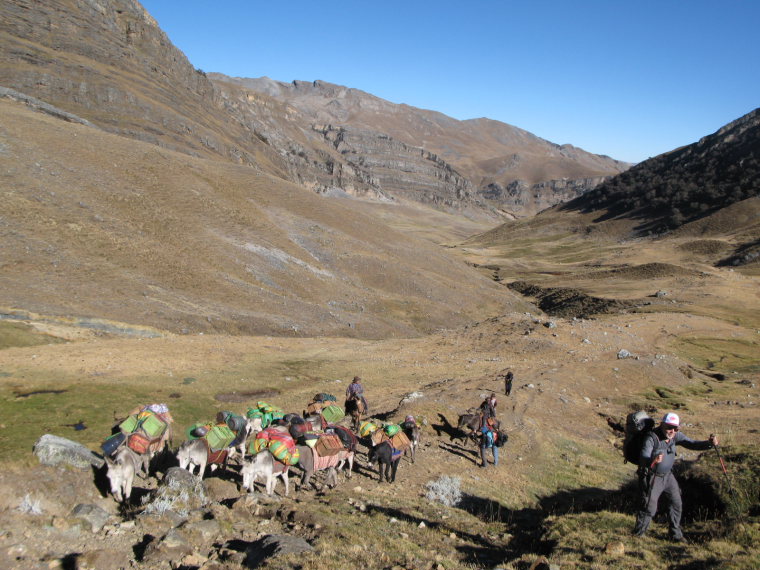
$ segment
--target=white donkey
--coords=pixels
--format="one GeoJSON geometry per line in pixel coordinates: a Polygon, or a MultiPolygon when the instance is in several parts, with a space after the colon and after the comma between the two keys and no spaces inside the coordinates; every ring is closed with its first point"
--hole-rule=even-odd
{"type": "Polygon", "coordinates": [[[128,501],[131,495],[132,488],[135,475],[144,465],[145,458],[141,456],[126,446],[122,446],[116,452],[113,457],[107,456],[105,457],[107,465],[107,476],[110,482],[111,492],[118,502],[123,502],[128,501]]]}
{"type": "Polygon", "coordinates": [[[280,462],[275,460],[274,456],[267,449],[253,456],[250,462],[245,462],[241,471],[242,477],[242,487],[250,492],[254,492],[254,484],[258,476],[262,476],[265,482],[266,490],[267,495],[272,495],[276,482],[276,477],[280,477],[283,481],[285,486],[285,496],[287,497],[289,493],[289,467],[280,462]]]}
{"type": "Polygon", "coordinates": [[[212,472],[220,465],[226,466],[227,458],[227,454],[211,453],[205,440],[201,439],[195,439],[193,440],[185,441],[180,447],[177,453],[177,458],[180,468],[187,469],[192,475],[196,466],[199,468],[198,477],[202,479],[208,463],[212,472]]]}

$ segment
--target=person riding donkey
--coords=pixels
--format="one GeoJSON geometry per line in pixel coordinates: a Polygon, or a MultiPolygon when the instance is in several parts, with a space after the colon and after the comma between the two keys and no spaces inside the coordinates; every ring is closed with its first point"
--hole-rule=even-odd
{"type": "Polygon", "coordinates": [[[364,394],[364,389],[361,383],[361,378],[358,376],[354,376],[353,380],[346,389],[346,400],[345,405],[346,413],[350,414],[350,407],[349,402],[356,400],[361,401],[363,406],[363,413],[367,413],[368,407],[364,394]]]}
{"type": "Polygon", "coordinates": [[[679,486],[671,471],[676,457],[676,445],[681,445],[687,449],[698,450],[708,450],[712,447],[718,445],[718,438],[712,433],[708,440],[698,441],[692,440],[679,431],[680,419],[677,414],[670,412],[664,416],[660,425],[654,429],[644,442],[641,449],[638,470],[641,507],[637,514],[636,523],[633,533],[636,536],[644,536],[657,510],[658,499],[664,494],[669,500],[668,517],[670,538],[678,543],[684,541],[680,523],[682,511],[682,501],[679,486]]]}

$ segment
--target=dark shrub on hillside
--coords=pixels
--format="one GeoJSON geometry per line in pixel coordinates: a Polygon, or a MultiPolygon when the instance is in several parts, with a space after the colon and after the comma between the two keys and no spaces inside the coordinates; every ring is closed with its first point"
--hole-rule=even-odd
{"type": "Polygon", "coordinates": [[[760,108],[695,143],[648,160],[603,183],[591,191],[565,205],[563,209],[580,210],[587,212],[606,210],[605,214],[596,221],[617,217],[631,217],[643,220],[638,231],[659,232],[675,228],[739,201],[760,195],[760,108]]]}

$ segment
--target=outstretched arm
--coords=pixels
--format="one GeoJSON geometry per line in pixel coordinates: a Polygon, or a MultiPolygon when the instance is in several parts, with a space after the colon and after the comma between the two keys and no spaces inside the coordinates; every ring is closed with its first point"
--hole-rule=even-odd
{"type": "Polygon", "coordinates": [[[710,435],[709,439],[699,441],[691,439],[679,431],[676,437],[676,444],[682,446],[687,449],[696,450],[708,450],[718,444],[718,437],[714,434],[710,435]]]}

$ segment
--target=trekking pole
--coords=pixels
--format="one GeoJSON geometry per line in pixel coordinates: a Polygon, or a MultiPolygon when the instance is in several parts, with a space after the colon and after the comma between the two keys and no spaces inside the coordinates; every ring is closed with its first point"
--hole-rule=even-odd
{"type": "Polygon", "coordinates": [[[724,460],[722,455],[717,444],[713,444],[713,446],[719,459],[728,487],[729,491],[729,495],[734,502],[734,506],[738,509],[738,505],[736,502],[736,495],[726,468],[724,460]]]}

